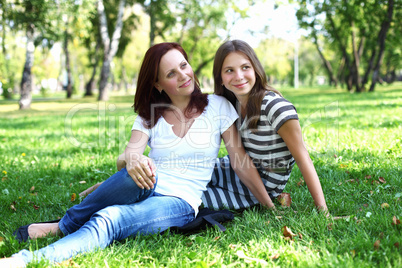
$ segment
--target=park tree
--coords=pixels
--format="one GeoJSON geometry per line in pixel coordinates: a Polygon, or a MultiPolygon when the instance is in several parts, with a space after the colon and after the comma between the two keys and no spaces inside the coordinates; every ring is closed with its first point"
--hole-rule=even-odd
{"type": "Polygon", "coordinates": [[[71,98],[73,93],[73,77],[71,65],[70,52],[69,48],[71,41],[84,38],[90,34],[88,31],[89,27],[89,20],[87,19],[94,7],[94,0],[86,0],[74,1],[68,0],[60,2],[60,5],[62,5],[62,15],[64,34],[63,32],[63,37],[64,65],[66,73],[65,90],[66,90],[67,98],[71,98]]]}
{"type": "Polygon", "coordinates": [[[278,38],[272,38],[270,39],[262,40],[259,45],[255,50],[264,69],[269,81],[271,84],[284,83],[289,82],[288,77],[292,70],[291,61],[293,57],[294,53],[294,43],[278,38]]]}
{"type": "Polygon", "coordinates": [[[108,80],[111,74],[111,64],[114,57],[118,52],[120,56],[122,56],[125,48],[131,39],[130,35],[132,32],[128,29],[124,31],[127,35],[122,34],[124,25],[130,24],[131,28],[135,26],[136,15],[134,13],[130,13],[127,18],[123,17],[127,6],[131,6],[135,3],[143,4],[143,1],[133,1],[119,0],[117,4],[112,1],[105,2],[101,0],[97,0],[97,10],[99,18],[99,25],[100,39],[103,46],[103,61],[100,75],[99,88],[99,95],[98,100],[108,100],[107,88],[108,80]],[[106,4],[108,8],[106,9],[106,4]]]}
{"type": "Polygon", "coordinates": [[[335,77],[334,72],[329,61],[321,56],[322,61],[327,71],[331,81],[335,84],[334,82],[339,79],[346,84],[348,90],[351,91],[354,87],[356,92],[363,91],[370,75],[372,79],[370,90],[374,90],[375,83],[379,80],[378,71],[381,66],[385,48],[387,33],[393,20],[394,0],[373,1],[355,0],[351,1],[331,0],[318,1],[314,0],[307,1],[301,0],[297,1],[300,7],[296,14],[301,27],[308,30],[312,39],[317,41],[317,50],[324,55],[322,46],[318,44],[318,40],[323,37],[325,40],[326,49],[334,49],[340,57],[337,60],[340,67],[338,71],[338,77],[335,77]]]}
{"type": "Polygon", "coordinates": [[[20,92],[19,109],[29,109],[32,99],[32,86],[33,88],[32,74],[31,70],[34,62],[34,54],[36,46],[40,45],[51,47],[55,41],[60,39],[60,25],[61,21],[59,9],[60,7],[58,1],[33,0],[29,1],[26,0],[22,1],[12,1],[14,23],[19,29],[25,31],[26,41],[26,49],[25,60],[20,87],[20,92]]]}
{"type": "Polygon", "coordinates": [[[1,34],[0,38],[1,44],[0,69],[0,77],[1,87],[3,90],[2,96],[6,99],[12,99],[12,89],[17,78],[16,77],[15,73],[17,73],[18,65],[18,60],[13,56],[19,54],[14,52],[17,48],[16,44],[12,41],[10,37],[13,30],[12,24],[13,20],[12,4],[8,1],[4,0],[0,0],[0,16],[1,20],[0,29],[1,34]]]}
{"type": "Polygon", "coordinates": [[[149,33],[150,47],[155,43],[155,38],[159,36],[164,40],[166,40],[166,34],[176,23],[175,12],[169,11],[174,9],[174,8],[180,1],[156,0],[149,0],[144,3],[144,9],[145,13],[149,16],[149,20],[150,28],[149,33]]]}
{"type": "MultiPolygon", "coordinates": [[[[177,13],[176,27],[172,29],[171,35],[175,41],[181,44],[187,52],[194,71],[197,76],[201,76],[201,72],[213,61],[215,52],[224,39],[229,38],[230,29],[232,25],[228,25],[228,16],[234,17],[233,22],[237,19],[243,18],[247,16],[247,8],[242,9],[238,7],[237,1],[231,0],[225,1],[207,0],[203,1],[189,0],[184,1],[177,1],[176,7],[177,13]]],[[[248,4],[253,5],[252,0],[248,4]]]]}

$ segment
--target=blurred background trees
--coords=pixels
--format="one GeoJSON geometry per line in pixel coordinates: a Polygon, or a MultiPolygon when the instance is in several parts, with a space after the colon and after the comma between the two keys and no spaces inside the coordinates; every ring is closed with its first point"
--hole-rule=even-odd
{"type": "MultiPolygon", "coordinates": [[[[0,42],[1,46],[0,61],[0,90],[4,99],[19,99],[19,109],[29,109],[33,94],[41,94],[45,97],[52,92],[62,92],[68,99],[74,95],[89,96],[97,94],[98,100],[107,100],[109,93],[134,94],[137,75],[143,55],[150,45],[165,41],[180,42],[188,53],[190,62],[206,91],[212,89],[212,63],[216,49],[224,40],[237,37],[231,32],[235,24],[256,15],[249,10],[265,0],[222,1],[216,0],[109,0],[0,0],[0,42]]],[[[259,37],[259,42],[254,47],[264,67],[270,82],[275,86],[292,86],[298,83],[309,86],[325,84],[343,88],[352,92],[374,91],[376,83],[390,83],[401,79],[401,44],[402,25],[398,19],[401,15],[401,0],[315,0],[292,0],[284,1],[276,0],[275,9],[285,5],[293,7],[299,26],[297,41],[269,35],[273,29],[282,25],[258,28],[264,21],[248,25],[250,35],[259,37]]],[[[266,19],[270,20],[267,12],[266,19]]]]}

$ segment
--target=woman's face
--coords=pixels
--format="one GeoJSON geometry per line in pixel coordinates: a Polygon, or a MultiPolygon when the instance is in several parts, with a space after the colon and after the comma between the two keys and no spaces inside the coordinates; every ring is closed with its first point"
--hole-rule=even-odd
{"type": "Polygon", "coordinates": [[[186,60],[181,52],[175,49],[172,49],[165,54],[161,59],[159,67],[158,77],[158,81],[155,86],[159,91],[164,90],[171,99],[175,96],[189,96],[194,90],[194,74],[192,68],[186,60]]]}
{"type": "Polygon", "coordinates": [[[246,55],[240,52],[232,52],[228,54],[224,60],[221,72],[221,76],[223,85],[230,91],[234,93],[237,98],[247,97],[248,96],[256,81],[256,77],[254,68],[249,59],[246,55]]]}

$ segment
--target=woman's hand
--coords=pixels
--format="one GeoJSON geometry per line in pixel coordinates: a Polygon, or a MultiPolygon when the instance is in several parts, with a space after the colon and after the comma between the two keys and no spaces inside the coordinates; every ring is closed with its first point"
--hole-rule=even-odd
{"type": "Polygon", "coordinates": [[[132,178],[139,188],[148,190],[153,188],[156,181],[155,177],[156,175],[156,168],[152,159],[146,156],[142,155],[135,155],[137,154],[127,157],[126,158],[126,168],[128,173],[132,178]]]}

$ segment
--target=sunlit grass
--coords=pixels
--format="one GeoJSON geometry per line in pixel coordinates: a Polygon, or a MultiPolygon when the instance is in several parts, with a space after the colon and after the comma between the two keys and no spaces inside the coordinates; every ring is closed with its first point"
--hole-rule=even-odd
{"type": "MultiPolygon", "coordinates": [[[[401,225],[393,225],[393,218],[402,219],[401,199],[402,195],[402,83],[389,86],[379,86],[374,93],[350,94],[343,89],[319,88],[279,89],[295,105],[299,114],[304,139],[320,178],[331,216],[351,216],[341,220],[335,221],[324,217],[315,211],[313,202],[305,184],[299,184],[302,176],[296,166],[285,191],[290,193],[292,198],[292,209],[278,208],[284,213],[279,216],[258,207],[236,214],[235,220],[225,224],[227,231],[222,233],[212,228],[192,235],[167,234],[133,238],[114,244],[103,250],[78,256],[64,265],[87,267],[253,267],[397,267],[402,265],[401,225]],[[296,235],[291,241],[284,239],[281,229],[287,225],[296,235]],[[381,241],[377,249],[374,245],[377,240],[381,241]]],[[[18,111],[18,102],[0,101],[0,209],[0,256],[8,256],[19,250],[46,246],[57,238],[50,238],[18,244],[11,234],[18,226],[37,221],[46,221],[62,216],[66,209],[79,202],[79,198],[72,202],[71,196],[104,179],[115,172],[115,158],[125,147],[135,115],[131,109],[133,96],[112,96],[110,101],[98,103],[95,98],[71,99],[34,100],[31,111],[18,111]]],[[[47,267],[46,262],[32,264],[31,267],[47,267]]],[[[223,155],[227,152],[222,148],[219,155],[223,155]]]]}

